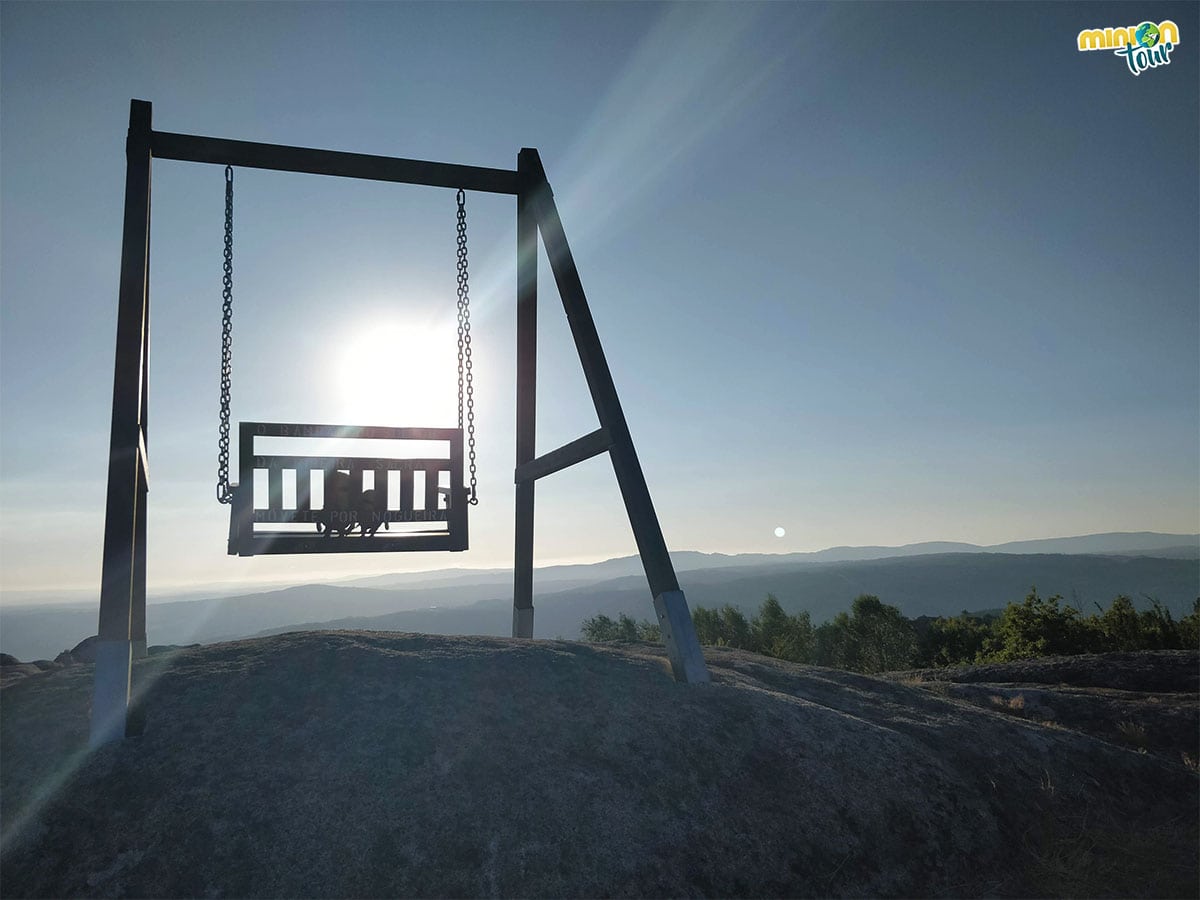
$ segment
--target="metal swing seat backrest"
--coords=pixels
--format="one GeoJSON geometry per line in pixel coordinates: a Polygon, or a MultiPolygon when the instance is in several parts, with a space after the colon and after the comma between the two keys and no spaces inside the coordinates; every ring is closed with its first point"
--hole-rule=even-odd
{"type": "Polygon", "coordinates": [[[468,506],[476,503],[475,421],[469,309],[464,191],[457,192],[458,318],[458,428],[411,428],[252,422],[239,422],[238,483],[230,483],[228,475],[231,370],[233,169],[227,166],[224,267],[221,420],[218,442],[218,501],[230,505],[228,554],[239,555],[417,551],[463,551],[468,549],[468,506]],[[294,445],[313,439],[337,442],[337,455],[297,453],[294,445]],[[421,444],[419,455],[379,456],[378,441],[387,441],[389,449],[409,442],[421,444]],[[257,439],[287,439],[284,451],[255,446],[257,439]],[[464,480],[464,434],[469,452],[470,484],[464,480]],[[447,449],[440,455],[429,456],[430,441],[447,449]],[[358,444],[353,453],[341,452],[346,446],[358,444]]]}
{"type": "Polygon", "coordinates": [[[404,428],[241,422],[239,430],[239,483],[233,486],[228,554],[239,555],[409,551],[462,551],[468,549],[468,490],[464,480],[463,430],[455,428],[404,428]],[[374,456],[365,445],[363,455],[299,455],[289,452],[266,452],[254,444],[258,438],[335,439],[342,445],[387,440],[390,447],[407,442],[439,442],[449,448],[445,456],[374,456]]]}

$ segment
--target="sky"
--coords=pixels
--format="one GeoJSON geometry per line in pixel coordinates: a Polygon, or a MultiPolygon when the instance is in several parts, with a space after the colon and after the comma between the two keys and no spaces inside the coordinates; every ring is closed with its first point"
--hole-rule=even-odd
{"type": "MultiPolygon", "coordinates": [[[[1113,531],[1200,531],[1200,310],[1197,7],[1194,3],[812,4],[9,3],[0,6],[0,592],[99,590],[129,99],[151,100],[157,130],[512,169],[522,146],[540,150],[669,548],[737,554],[952,539],[980,543],[1113,531]],[[1134,74],[1112,51],[1077,51],[1079,30],[1171,20],[1180,28],[1170,63],[1134,74]]],[[[259,170],[236,171],[233,420],[446,426],[455,424],[454,191],[259,170]]],[[[157,159],[152,170],[149,581],[153,593],[219,583],[329,580],[388,571],[512,565],[515,419],[515,204],[511,196],[467,196],[481,504],[471,510],[472,549],[462,554],[373,554],[240,558],[226,556],[227,510],[215,501],[224,179],[221,167],[157,159]]],[[[637,552],[611,468],[603,456],[537,482],[536,563],[590,561],[637,552]]],[[[546,452],[598,426],[544,255],[539,272],[538,453],[546,452]]]]}

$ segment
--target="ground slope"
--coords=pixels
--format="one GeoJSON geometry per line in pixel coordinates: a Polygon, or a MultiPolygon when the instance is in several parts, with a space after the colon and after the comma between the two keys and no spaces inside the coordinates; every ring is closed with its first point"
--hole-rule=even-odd
{"type": "Polygon", "coordinates": [[[921,686],[930,691],[1054,727],[1068,728],[1195,768],[1200,755],[1200,655],[1195,651],[1161,651],[1119,652],[1021,660],[1012,662],[889,673],[887,678],[921,686]]]}
{"type": "Polygon", "coordinates": [[[196,648],[139,662],[134,675],[146,710],[143,736],[85,754],[91,667],[81,666],[24,679],[0,695],[3,807],[0,891],[5,896],[953,896],[1034,894],[1196,896],[1197,781],[1187,766],[1060,728],[1049,728],[893,681],[770,660],[735,651],[705,650],[715,682],[702,687],[676,684],[658,648],[352,632],[298,634],[196,648]]]}

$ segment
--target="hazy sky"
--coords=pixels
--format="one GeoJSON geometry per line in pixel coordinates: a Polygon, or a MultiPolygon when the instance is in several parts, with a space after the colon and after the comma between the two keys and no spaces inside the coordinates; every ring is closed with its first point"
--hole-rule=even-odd
{"type": "MultiPolygon", "coordinates": [[[[984,542],[1119,530],[1200,531],[1200,289],[1198,285],[1198,6],[1191,4],[450,4],[4,3],[0,8],[0,148],[2,199],[0,519],[3,589],[95,587],[99,582],[129,98],[152,100],[158,130],[512,168],[521,146],[540,149],[670,548],[712,551],[786,551],[942,539],[984,542]],[[1081,28],[1135,25],[1145,20],[1177,22],[1181,40],[1169,63],[1134,76],[1113,53],[1076,51],[1081,28]]],[[[253,170],[238,170],[233,419],[453,425],[454,203],[453,191],[253,170]]],[[[482,503],[472,510],[472,550],[464,554],[226,558],[227,510],[214,501],[223,192],[221,167],[158,160],[153,165],[150,582],[157,589],[200,582],[333,578],[380,571],[511,564],[513,540],[515,204],[511,196],[468,196],[482,503]]],[[[538,482],[537,562],[595,559],[635,552],[610,466],[604,457],[538,482]]],[[[542,263],[538,452],[592,431],[597,425],[552,280],[542,263]]]]}

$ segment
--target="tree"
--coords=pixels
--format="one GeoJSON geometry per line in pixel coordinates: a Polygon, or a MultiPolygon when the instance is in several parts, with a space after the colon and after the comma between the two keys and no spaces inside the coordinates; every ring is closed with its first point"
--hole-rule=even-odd
{"type": "Polygon", "coordinates": [[[773,594],[768,594],[758,611],[749,622],[741,610],[729,604],[717,610],[698,607],[692,611],[693,624],[701,644],[726,646],[746,650],[796,662],[811,662],[813,654],[813,629],[808,611],[789,616],[773,594]]]}
{"type": "Polygon", "coordinates": [[[1058,607],[1062,598],[1059,594],[1046,599],[1040,598],[1034,586],[1022,604],[1009,603],[996,623],[993,635],[987,641],[984,652],[985,658],[992,661],[1004,661],[1053,655],[1068,655],[1086,652],[1097,645],[1092,631],[1081,617],[1079,610],[1069,605],[1058,607]]]}
{"type": "Polygon", "coordinates": [[[661,641],[661,634],[658,624],[647,621],[637,621],[623,612],[616,621],[601,613],[584,621],[581,631],[584,640],[594,642],[608,642],[661,641]]]}
{"type": "Polygon", "coordinates": [[[808,611],[803,611],[795,615],[788,615],[774,594],[768,594],[759,610],[750,623],[752,649],[766,655],[795,662],[810,663],[813,657],[813,629],[808,611]]]}
{"type": "Polygon", "coordinates": [[[919,638],[919,660],[922,665],[939,666],[970,664],[975,662],[992,631],[989,621],[971,615],[964,610],[958,617],[936,617],[930,620],[923,634],[919,638]]]}
{"type": "Polygon", "coordinates": [[[599,614],[595,616],[585,620],[581,628],[583,640],[593,642],[602,642],[618,640],[619,630],[616,622],[606,615],[599,614]]]}
{"type": "Polygon", "coordinates": [[[814,662],[818,665],[848,670],[859,670],[858,646],[849,614],[841,611],[831,620],[820,625],[814,633],[814,662]]]}
{"type": "Polygon", "coordinates": [[[1092,618],[1097,632],[1105,650],[1116,651],[1146,649],[1146,642],[1143,637],[1141,620],[1129,597],[1120,595],[1113,600],[1108,610],[1092,618]]]}
{"type": "Polygon", "coordinates": [[[752,636],[750,625],[742,612],[732,605],[727,604],[719,610],[713,610],[697,607],[693,612],[693,624],[701,644],[728,646],[741,649],[751,649],[752,636]]]}
{"type": "Polygon", "coordinates": [[[637,640],[652,643],[662,643],[661,629],[658,623],[647,620],[642,620],[637,623],[637,640]]]}
{"type": "Polygon", "coordinates": [[[1178,624],[1182,648],[1194,650],[1200,649],[1200,598],[1197,598],[1193,606],[1193,611],[1188,615],[1182,618],[1178,624]]]}
{"type": "Polygon", "coordinates": [[[772,655],[769,650],[773,643],[787,632],[788,616],[775,596],[769,592],[757,614],[751,619],[750,626],[754,651],[772,655]]]}
{"type": "Polygon", "coordinates": [[[753,649],[753,640],[750,625],[745,616],[739,609],[727,603],[720,609],[720,630],[721,638],[719,642],[731,647],[749,650],[753,649]]]}
{"type": "Polygon", "coordinates": [[[1147,649],[1183,649],[1182,634],[1170,611],[1163,607],[1157,599],[1150,598],[1151,608],[1140,613],[1141,637],[1147,649]]]}
{"type": "Polygon", "coordinates": [[[720,638],[720,617],[715,610],[697,606],[692,612],[693,623],[699,642],[704,645],[716,645],[720,638]]]}
{"type": "Polygon", "coordinates": [[[882,603],[878,597],[871,595],[860,595],[853,603],[850,617],[852,630],[859,644],[859,670],[868,673],[890,671],[911,667],[917,658],[917,647],[915,631],[911,623],[903,616],[898,608],[882,603]]]}
{"type": "Polygon", "coordinates": [[[898,608],[883,603],[875,595],[860,595],[854,602],[850,613],[841,612],[815,631],[815,657],[818,664],[868,673],[890,671],[911,667],[917,660],[917,641],[914,626],[900,612],[898,608]]]}

